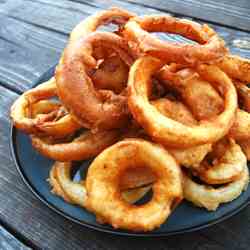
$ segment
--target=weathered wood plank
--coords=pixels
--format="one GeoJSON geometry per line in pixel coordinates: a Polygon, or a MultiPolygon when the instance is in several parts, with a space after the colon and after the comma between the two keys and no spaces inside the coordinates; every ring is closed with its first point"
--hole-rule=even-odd
{"type": "Polygon", "coordinates": [[[197,0],[185,0],[181,1],[175,0],[167,0],[169,1],[157,0],[152,1],[150,0],[128,0],[126,1],[131,2],[145,6],[151,7],[167,11],[184,16],[194,17],[204,21],[216,22],[214,23],[225,25],[239,29],[250,31],[250,2],[246,0],[247,1],[223,1],[207,0],[203,1],[197,0]],[[237,2],[241,2],[243,4],[237,4],[237,2]]]}
{"type": "Polygon", "coordinates": [[[22,21],[37,25],[42,26],[54,31],[61,32],[64,34],[69,34],[73,27],[88,15],[92,13],[98,9],[86,5],[86,6],[76,3],[69,5],[67,5],[71,2],[65,1],[60,1],[57,5],[55,1],[50,1],[50,5],[47,3],[35,1],[11,0],[7,0],[6,2],[2,3],[0,9],[0,13],[6,14],[10,17],[15,18],[22,21]]]}
{"type": "Polygon", "coordinates": [[[0,224],[0,249],[7,250],[28,250],[32,248],[27,247],[23,244],[3,227],[0,224]]]}
{"type": "Polygon", "coordinates": [[[30,87],[32,82],[33,81],[46,70],[57,62],[61,52],[66,44],[67,36],[34,26],[0,14],[0,21],[2,25],[0,31],[0,51],[1,55],[0,60],[0,82],[18,90],[22,91],[30,87]]]}
{"type": "Polygon", "coordinates": [[[172,237],[167,240],[163,239],[139,239],[114,236],[95,232],[74,224],[56,214],[34,197],[22,181],[14,166],[10,153],[8,144],[9,142],[9,134],[10,124],[8,114],[10,105],[17,96],[16,94],[0,86],[0,122],[1,126],[0,135],[1,140],[0,149],[1,166],[0,171],[0,198],[1,202],[0,209],[0,220],[6,222],[20,234],[31,241],[35,245],[43,249],[103,249],[112,250],[119,249],[123,250],[136,249],[143,249],[147,250],[154,249],[157,244],[157,249],[186,249],[187,245],[190,250],[198,249],[202,249],[201,246],[205,246],[209,249],[216,249],[221,250],[226,248],[230,250],[238,246],[237,242],[231,237],[231,232],[227,232],[228,223],[232,224],[238,222],[236,227],[235,225],[233,229],[235,234],[241,230],[241,232],[238,236],[238,241],[240,240],[241,244],[239,249],[246,250],[246,245],[249,241],[250,235],[249,221],[250,215],[250,209],[246,209],[239,215],[230,221],[223,223],[223,227],[218,227],[200,232],[180,236],[172,237]],[[214,235],[221,235],[222,238],[217,237],[213,240],[214,235]],[[240,239],[240,234],[245,236],[240,239]]]}
{"type": "Polygon", "coordinates": [[[81,3],[84,5],[89,5],[93,6],[97,8],[101,8],[106,9],[111,7],[114,6],[130,10],[131,11],[133,11],[139,15],[148,14],[153,14],[162,13],[162,11],[149,7],[139,5],[131,3],[126,1],[118,0],[96,0],[92,1],[84,0],[68,0],[74,3],[76,2],[81,3]]]}

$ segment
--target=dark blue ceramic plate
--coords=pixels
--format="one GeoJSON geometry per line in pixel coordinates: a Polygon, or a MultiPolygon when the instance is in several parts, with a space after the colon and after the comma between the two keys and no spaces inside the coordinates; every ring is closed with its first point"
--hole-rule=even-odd
{"type": "MultiPolygon", "coordinates": [[[[114,229],[107,225],[100,225],[95,220],[95,216],[82,208],[67,203],[58,197],[51,194],[48,182],[46,181],[49,175],[49,171],[53,163],[52,161],[45,158],[36,152],[32,147],[28,136],[12,128],[11,135],[11,147],[13,156],[16,166],[25,182],[34,194],[51,209],[70,220],[87,227],[101,231],[115,234],[131,236],[165,236],[198,230],[209,226],[224,220],[235,214],[245,207],[250,202],[250,187],[237,199],[230,203],[220,206],[216,212],[208,212],[204,209],[198,208],[187,202],[183,202],[173,213],[167,221],[158,229],[149,233],[133,233],[114,229]]],[[[35,84],[35,85],[49,79],[54,74],[54,68],[52,68],[39,79],[35,84]]],[[[80,175],[84,175],[86,169],[91,161],[86,161],[82,164],[81,171],[77,172],[74,178],[79,179],[80,175]]]]}

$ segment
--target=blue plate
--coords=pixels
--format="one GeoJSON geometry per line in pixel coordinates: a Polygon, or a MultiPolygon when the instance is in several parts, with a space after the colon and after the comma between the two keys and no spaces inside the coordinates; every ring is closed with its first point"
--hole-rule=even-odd
{"type": "MultiPolygon", "coordinates": [[[[16,166],[23,179],[32,192],[44,203],[53,210],[68,219],[84,226],[97,230],[114,234],[133,236],[166,236],[199,230],[224,220],[237,213],[246,206],[247,206],[250,200],[250,187],[237,199],[230,203],[221,206],[214,212],[207,212],[206,210],[195,207],[190,203],[185,201],[181,203],[164,224],[158,229],[148,233],[136,233],[120,230],[113,229],[111,226],[98,224],[95,220],[95,216],[84,209],[77,206],[68,204],[61,199],[50,192],[50,187],[47,181],[50,169],[53,163],[54,162],[42,156],[32,148],[29,137],[12,127],[11,134],[11,146],[13,158],[16,166]]],[[[34,85],[34,86],[49,79],[49,78],[53,76],[55,67],[53,67],[40,78],[34,85]]],[[[82,172],[77,172],[74,178],[79,179],[81,175],[85,173],[87,168],[91,161],[85,161],[81,167],[82,172]]]]}

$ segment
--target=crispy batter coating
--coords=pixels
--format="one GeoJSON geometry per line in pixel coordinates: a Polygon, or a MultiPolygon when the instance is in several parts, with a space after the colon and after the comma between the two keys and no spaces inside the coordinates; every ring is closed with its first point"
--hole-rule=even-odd
{"type": "MultiPolygon", "coordinates": [[[[228,183],[237,180],[241,175],[244,170],[246,163],[246,157],[238,144],[236,144],[234,140],[230,139],[229,141],[225,143],[224,147],[225,147],[223,154],[219,155],[215,155],[215,158],[211,159],[212,162],[210,163],[205,159],[196,170],[200,179],[202,179],[205,183],[212,184],[219,184],[228,183]]],[[[220,146],[221,142],[218,142],[214,147],[220,146]]],[[[213,151],[218,149],[214,148],[213,151]]]]}
{"type": "Polygon", "coordinates": [[[183,64],[193,65],[199,62],[206,62],[218,59],[225,55],[227,52],[224,42],[218,35],[216,32],[206,25],[201,25],[195,22],[188,20],[175,18],[175,17],[164,15],[146,15],[141,17],[136,17],[128,21],[125,26],[123,34],[128,41],[132,49],[137,56],[138,57],[145,54],[159,58],[166,63],[170,63],[175,62],[183,64]],[[147,32],[164,32],[178,34],[195,41],[200,44],[174,43],[163,41],[147,32]]]}
{"type": "Polygon", "coordinates": [[[129,54],[127,45],[122,38],[115,34],[107,32],[96,32],[82,39],[80,39],[73,43],[69,43],[64,52],[64,54],[56,71],[56,80],[59,97],[69,111],[76,116],[83,126],[95,130],[102,130],[121,127],[123,125],[128,121],[129,115],[126,96],[116,94],[112,91],[108,90],[96,90],[91,79],[87,73],[88,68],[95,68],[96,64],[96,60],[92,56],[93,47],[97,46],[98,47],[104,44],[113,49],[126,63],[130,64],[132,63],[132,59],[129,54]]]}
{"type": "Polygon", "coordinates": [[[129,76],[128,91],[128,100],[129,108],[134,118],[154,140],[166,146],[185,148],[214,142],[226,135],[228,131],[234,122],[237,105],[237,95],[233,84],[229,78],[218,67],[211,65],[201,65],[196,68],[201,77],[217,86],[220,90],[224,98],[224,110],[217,116],[213,119],[200,122],[197,126],[188,126],[164,116],[154,107],[149,103],[148,96],[148,90],[151,84],[151,76],[163,66],[160,60],[148,56],[146,57],[142,57],[135,62],[131,68],[129,76]]]}
{"type": "Polygon", "coordinates": [[[107,147],[111,145],[117,141],[120,137],[120,131],[118,130],[101,131],[96,133],[93,133],[87,130],[83,132],[80,136],[75,138],[74,140],[69,142],[53,143],[47,141],[46,138],[41,138],[34,135],[31,135],[32,145],[38,152],[47,157],[59,161],[72,161],[85,160],[95,156],[107,147]]]}
{"type": "Polygon", "coordinates": [[[170,214],[172,209],[182,198],[182,180],[180,168],[174,159],[165,149],[158,145],[139,139],[128,139],[117,143],[102,152],[92,163],[88,170],[86,181],[87,195],[87,208],[94,213],[104,222],[111,224],[113,227],[127,229],[135,231],[148,231],[160,226],[167,218],[170,214]],[[123,172],[134,167],[139,168],[143,166],[148,168],[157,176],[157,180],[153,185],[153,197],[148,203],[138,206],[132,206],[121,199],[119,187],[119,179],[123,172]]]}

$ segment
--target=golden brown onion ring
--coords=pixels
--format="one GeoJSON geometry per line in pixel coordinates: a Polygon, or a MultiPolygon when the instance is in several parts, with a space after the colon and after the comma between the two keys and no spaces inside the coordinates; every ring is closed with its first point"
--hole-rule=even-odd
{"type": "MultiPolygon", "coordinates": [[[[217,115],[222,111],[223,107],[223,100],[215,89],[207,82],[201,79],[200,76],[191,69],[184,69],[177,72],[172,72],[169,67],[165,66],[160,72],[158,76],[167,87],[171,87],[178,91],[181,95],[184,101],[191,110],[195,117],[199,120],[210,119],[217,115]]],[[[238,109],[236,113],[235,121],[229,132],[229,136],[237,140],[242,140],[250,138],[250,116],[248,111],[242,110],[245,109],[250,108],[250,92],[248,87],[238,81],[235,85],[239,96],[239,102],[242,102],[243,106],[243,109],[238,109]]]]}
{"type": "Polygon", "coordinates": [[[80,125],[72,115],[67,114],[55,121],[53,120],[56,116],[59,110],[59,104],[45,99],[47,99],[56,96],[57,94],[56,86],[54,78],[53,78],[47,82],[43,83],[36,87],[32,89],[27,91],[18,98],[11,107],[11,111],[10,115],[12,119],[15,126],[19,129],[27,133],[32,134],[37,134],[45,136],[48,135],[58,138],[64,137],[68,135],[73,133],[81,127],[80,125]]]}
{"type": "Polygon", "coordinates": [[[95,32],[83,39],[79,39],[77,42],[69,43],[66,49],[59,65],[56,71],[56,80],[58,91],[58,95],[68,110],[76,116],[83,126],[93,129],[108,129],[121,127],[123,125],[127,122],[129,115],[127,107],[127,97],[120,95],[116,95],[113,91],[105,90],[97,90],[95,89],[91,79],[87,74],[87,68],[95,67],[96,61],[92,56],[93,47],[105,46],[105,44],[110,48],[111,48],[121,57],[123,61],[129,64],[132,63],[132,59],[129,54],[127,45],[125,41],[117,35],[107,32],[95,32]]]}
{"type": "MultiPolygon", "coordinates": [[[[86,196],[87,194],[85,186],[85,181],[76,182],[72,180],[71,176],[72,164],[71,162],[55,162],[50,171],[50,177],[49,181],[52,187],[52,192],[62,198],[69,203],[78,205],[82,207],[86,207],[86,196]]],[[[122,192],[122,196],[125,201],[132,204],[140,199],[151,189],[150,185],[145,187],[137,188],[131,190],[127,190],[122,192]]]]}
{"type": "MultiPolygon", "coordinates": [[[[64,199],[66,202],[73,203],[73,202],[66,194],[60,185],[57,178],[57,163],[59,163],[60,162],[56,162],[52,167],[49,173],[49,176],[48,181],[51,187],[52,187],[51,192],[51,193],[56,195],[64,199]]],[[[61,161],[61,167],[67,166],[65,167],[71,166],[67,164],[72,164],[68,162],[66,163],[67,162],[62,163],[61,161]]]]}
{"type": "Polygon", "coordinates": [[[102,131],[95,133],[88,131],[84,131],[81,135],[70,142],[52,144],[47,142],[45,138],[41,138],[36,136],[31,136],[32,145],[38,152],[47,157],[59,161],[71,161],[84,160],[95,156],[107,147],[114,143],[118,140],[120,135],[120,131],[116,130],[112,130],[108,131],[102,131]]]}
{"type": "Polygon", "coordinates": [[[213,160],[211,164],[208,161],[204,160],[196,170],[200,179],[209,184],[219,184],[228,183],[234,181],[239,178],[244,169],[244,168],[247,163],[246,157],[242,151],[240,146],[232,139],[225,145],[225,153],[217,157],[213,160]]]}
{"type": "MultiPolygon", "coordinates": [[[[127,11],[120,8],[113,7],[109,9],[97,12],[96,14],[90,16],[86,19],[79,23],[72,31],[70,35],[70,41],[72,42],[87,35],[96,30],[99,26],[104,25],[111,23],[117,24],[122,26],[123,25],[131,18],[135,16],[135,14],[127,11]]],[[[47,82],[54,82],[54,78],[52,78],[47,82]]]]}
{"type": "Polygon", "coordinates": [[[233,79],[238,80],[239,80],[242,82],[249,83],[250,81],[250,60],[234,55],[226,55],[220,62],[216,63],[217,66],[233,79]]]}
{"type": "Polygon", "coordinates": [[[111,224],[113,227],[127,229],[134,231],[148,231],[160,226],[167,218],[171,212],[173,206],[179,203],[182,198],[182,180],[180,168],[177,164],[172,156],[161,146],[139,139],[128,139],[117,143],[105,150],[93,161],[88,170],[86,181],[87,197],[87,209],[93,212],[104,222],[111,224]],[[157,180],[153,185],[153,197],[148,203],[140,206],[132,206],[122,200],[119,188],[119,180],[123,172],[134,167],[147,167],[157,176],[157,180]]]}
{"type": "MultiPolygon", "coordinates": [[[[151,102],[162,114],[170,118],[182,123],[186,125],[197,125],[198,122],[195,119],[192,114],[186,106],[180,102],[176,101],[172,101],[166,98],[162,98],[151,102]]],[[[167,147],[167,149],[174,157],[180,165],[187,167],[191,167],[193,168],[199,166],[202,161],[209,151],[210,152],[212,149],[212,144],[210,143],[183,149],[178,149],[167,147]]]]}
{"type": "MultiPolygon", "coordinates": [[[[119,8],[110,8],[110,9],[98,12],[95,14],[90,16],[86,19],[78,24],[72,31],[70,35],[70,41],[72,42],[87,35],[96,30],[99,26],[104,25],[111,23],[117,24],[122,27],[129,19],[135,16],[135,14],[119,8]]],[[[16,101],[16,106],[14,104],[11,112],[11,116],[16,127],[28,133],[37,133],[37,129],[33,125],[31,120],[27,119],[25,110],[28,104],[28,102],[23,95],[16,101]]],[[[54,84],[54,77],[47,82],[54,84]]],[[[45,127],[45,131],[49,130],[49,128],[45,127]]],[[[53,135],[53,129],[51,135],[53,135]]],[[[38,100],[43,99],[42,97],[38,100]]],[[[50,95],[47,97],[51,97],[50,95]]],[[[69,121],[69,119],[66,120],[69,121]]]]}
{"type": "Polygon", "coordinates": [[[194,64],[202,62],[209,62],[220,58],[227,53],[224,42],[213,29],[206,25],[201,25],[195,22],[188,20],[175,18],[175,17],[164,15],[148,15],[140,17],[136,17],[128,21],[125,26],[123,34],[136,54],[138,56],[144,53],[161,59],[166,63],[177,62],[183,64],[194,64]],[[147,32],[167,32],[181,35],[199,43],[200,44],[174,43],[163,41],[147,32]]]}
{"type": "Polygon", "coordinates": [[[221,187],[213,188],[212,186],[199,184],[193,181],[188,175],[184,174],[184,188],[183,186],[184,194],[184,198],[192,203],[197,206],[205,208],[210,211],[216,210],[221,203],[225,203],[230,202],[235,199],[247,188],[249,181],[249,173],[247,165],[245,163],[244,170],[239,179],[232,182],[221,187]]]}
{"type": "Polygon", "coordinates": [[[134,118],[146,131],[154,140],[161,143],[165,146],[168,146],[182,148],[195,146],[207,143],[212,143],[225,136],[234,122],[237,105],[237,95],[233,84],[229,78],[218,67],[210,65],[201,65],[196,68],[201,77],[215,85],[224,97],[224,111],[213,119],[200,122],[197,126],[188,126],[173,120],[163,115],[153,106],[149,103],[148,96],[148,91],[150,88],[151,82],[149,78],[163,66],[160,60],[148,56],[138,59],[130,69],[128,87],[128,102],[129,108],[134,118]]]}
{"type": "Polygon", "coordinates": [[[29,117],[29,114],[30,106],[38,101],[50,98],[56,95],[56,86],[54,78],[50,79],[52,80],[47,81],[32,89],[27,91],[20,96],[14,103],[11,108],[11,110],[10,115],[12,119],[15,126],[19,129],[27,133],[38,133],[38,129],[35,125],[37,124],[38,120],[34,118],[34,119],[29,117]]]}

